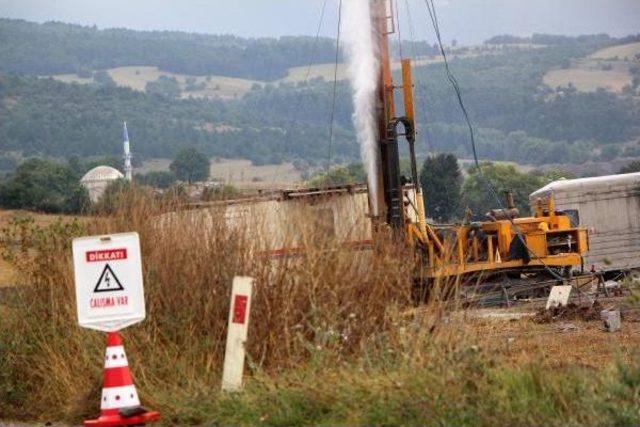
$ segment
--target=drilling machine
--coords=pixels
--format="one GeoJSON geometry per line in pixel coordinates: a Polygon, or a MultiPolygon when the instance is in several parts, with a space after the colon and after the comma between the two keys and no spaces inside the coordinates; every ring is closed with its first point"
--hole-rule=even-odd
{"type": "Polygon", "coordinates": [[[372,219],[375,231],[386,227],[416,249],[421,280],[429,281],[449,277],[467,277],[473,274],[491,275],[498,272],[559,271],[570,273],[575,267],[582,266],[582,256],[588,249],[588,235],[586,230],[572,226],[570,217],[563,213],[555,211],[553,199],[539,200],[533,217],[519,218],[517,209],[510,203],[508,208],[491,210],[488,221],[449,226],[435,226],[427,222],[422,191],[419,185],[415,149],[416,134],[411,59],[401,59],[402,81],[400,86],[394,86],[389,48],[389,35],[395,32],[393,0],[370,0],[373,36],[378,48],[379,69],[376,112],[378,127],[378,191],[369,193],[370,210],[377,213],[372,219]],[[403,177],[400,171],[399,137],[406,139],[411,166],[411,177],[403,177]],[[395,90],[403,90],[404,115],[400,116],[396,113],[395,90]]]}

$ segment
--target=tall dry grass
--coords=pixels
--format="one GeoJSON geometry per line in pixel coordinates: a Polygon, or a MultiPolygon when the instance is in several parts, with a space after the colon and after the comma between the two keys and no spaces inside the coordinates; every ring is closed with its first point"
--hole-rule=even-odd
{"type": "Polygon", "coordinates": [[[24,221],[16,223],[4,236],[5,253],[19,269],[20,288],[12,302],[11,317],[3,320],[1,349],[4,369],[3,412],[16,417],[39,417],[43,412],[52,417],[75,420],[95,411],[100,390],[103,335],[77,327],[70,240],[78,236],[138,231],[141,241],[147,312],[146,321],[123,332],[141,397],[150,405],[176,412],[171,395],[216,390],[219,384],[224,348],[231,282],[234,275],[249,275],[256,279],[248,345],[248,373],[274,373],[315,362],[333,366],[383,347],[390,348],[394,340],[405,347],[415,339],[396,332],[408,320],[404,311],[410,304],[413,267],[405,247],[390,240],[373,251],[357,252],[344,249],[341,243],[316,230],[302,215],[291,223],[291,233],[303,237],[304,256],[269,261],[257,253],[261,233],[247,234],[261,218],[243,218],[254,223],[252,227],[228,227],[221,210],[190,211],[174,200],[156,200],[143,191],[134,189],[120,193],[118,208],[111,214],[40,228],[24,221]]]}
{"type": "Polygon", "coordinates": [[[412,306],[412,285],[417,272],[410,250],[391,236],[381,236],[374,251],[349,251],[321,230],[303,214],[291,218],[289,241],[306,248],[305,255],[274,261],[261,258],[263,218],[246,216],[251,226],[228,226],[221,210],[189,211],[178,200],[159,200],[136,188],[118,194],[118,208],[106,214],[40,227],[25,219],[16,220],[0,237],[0,250],[18,268],[19,290],[7,301],[0,320],[0,419],[16,419],[78,422],[97,413],[102,377],[103,334],[77,327],[70,241],[76,236],[138,231],[141,239],[147,311],[147,320],[122,332],[136,383],[144,404],[162,412],[165,422],[178,425],[207,423],[224,424],[367,424],[494,425],[637,425],[640,421],[640,365],[613,367],[599,373],[582,368],[548,371],[538,365],[506,368],[481,349],[484,338],[466,327],[464,315],[454,314],[456,292],[445,282],[432,287],[427,305],[412,306]],[[248,341],[247,388],[241,395],[219,393],[231,282],[234,275],[249,275],[256,278],[248,341]]]}

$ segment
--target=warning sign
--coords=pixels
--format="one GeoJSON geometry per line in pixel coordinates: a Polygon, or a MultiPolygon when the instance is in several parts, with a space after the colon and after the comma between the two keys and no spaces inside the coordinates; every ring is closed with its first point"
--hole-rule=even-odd
{"type": "Polygon", "coordinates": [[[145,319],[145,309],[139,238],[136,232],[106,236],[84,237],[73,240],[73,251],[78,319],[81,326],[102,331],[116,331],[145,319]]]}
{"type": "Polygon", "coordinates": [[[124,290],[123,286],[113,272],[109,264],[106,264],[104,269],[101,274],[95,287],[94,292],[107,292],[120,291],[124,290]]]}

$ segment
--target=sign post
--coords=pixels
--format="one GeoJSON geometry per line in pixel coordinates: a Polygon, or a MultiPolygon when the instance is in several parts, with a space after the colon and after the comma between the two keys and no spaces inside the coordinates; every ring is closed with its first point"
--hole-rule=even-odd
{"type": "Polygon", "coordinates": [[[84,427],[109,427],[117,425],[140,425],[159,420],[161,414],[142,408],[132,379],[119,330],[142,321],[146,316],[144,296],[142,267],[139,237],[136,232],[104,236],[85,237],[74,239],[72,245],[78,318],[79,326],[100,331],[107,332],[107,348],[104,358],[104,381],[101,399],[101,413],[98,419],[84,421],[84,427]]]}
{"type": "Polygon", "coordinates": [[[254,279],[249,277],[235,277],[233,281],[231,300],[228,322],[228,329],[222,381],[222,391],[238,391],[242,389],[242,383],[245,357],[246,351],[245,346],[248,333],[248,326],[251,304],[252,288],[254,283],[254,279]]]}

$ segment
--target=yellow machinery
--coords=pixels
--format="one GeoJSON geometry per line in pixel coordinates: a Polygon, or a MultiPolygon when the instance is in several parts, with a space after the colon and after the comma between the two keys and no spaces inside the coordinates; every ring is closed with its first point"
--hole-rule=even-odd
{"type": "Polygon", "coordinates": [[[424,201],[418,181],[414,142],[416,136],[411,65],[410,59],[402,59],[402,86],[394,86],[389,51],[389,36],[394,30],[391,0],[371,0],[371,10],[374,34],[379,48],[378,120],[379,148],[379,191],[376,199],[370,199],[372,211],[379,213],[373,220],[378,229],[384,224],[401,233],[419,251],[421,260],[420,275],[426,279],[432,279],[473,274],[490,274],[506,270],[525,271],[531,269],[562,269],[569,271],[582,263],[582,256],[588,249],[588,236],[586,230],[572,226],[569,217],[561,212],[555,212],[553,199],[540,200],[534,217],[518,218],[518,213],[511,203],[508,209],[496,209],[489,214],[489,221],[452,226],[437,226],[428,224],[425,217],[424,201]],[[408,143],[411,162],[411,178],[401,177],[398,136],[404,136],[408,143]],[[394,99],[395,89],[402,89],[404,101],[404,116],[397,116],[394,99]]]}

